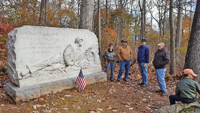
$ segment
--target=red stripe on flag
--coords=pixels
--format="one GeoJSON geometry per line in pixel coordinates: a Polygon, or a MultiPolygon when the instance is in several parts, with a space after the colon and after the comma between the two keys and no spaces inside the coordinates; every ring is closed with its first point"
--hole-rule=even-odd
{"type": "Polygon", "coordinates": [[[86,86],[86,82],[85,79],[78,76],[76,82],[77,85],[83,90],[85,90],[86,86]]]}

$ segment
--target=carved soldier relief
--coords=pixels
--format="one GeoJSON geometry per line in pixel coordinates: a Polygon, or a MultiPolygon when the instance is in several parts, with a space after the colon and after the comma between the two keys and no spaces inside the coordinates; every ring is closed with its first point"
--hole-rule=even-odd
{"type": "Polygon", "coordinates": [[[97,38],[93,33],[88,30],[83,30],[63,28],[44,27],[32,26],[23,26],[23,27],[15,29],[8,34],[7,44],[8,58],[8,67],[9,75],[13,83],[21,87],[31,85],[44,83],[74,77],[78,75],[80,69],[82,69],[84,74],[90,74],[94,73],[101,72],[101,67],[99,58],[98,53],[98,45],[97,38]]]}

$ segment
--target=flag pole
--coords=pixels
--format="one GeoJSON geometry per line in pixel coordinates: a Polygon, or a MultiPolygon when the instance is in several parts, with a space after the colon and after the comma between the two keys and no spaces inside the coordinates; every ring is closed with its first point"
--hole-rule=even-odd
{"type": "MultiPolygon", "coordinates": [[[[80,86],[79,88],[79,93],[81,93],[80,86]]],[[[80,67],[80,70],[82,70],[82,67],[80,67]]]]}

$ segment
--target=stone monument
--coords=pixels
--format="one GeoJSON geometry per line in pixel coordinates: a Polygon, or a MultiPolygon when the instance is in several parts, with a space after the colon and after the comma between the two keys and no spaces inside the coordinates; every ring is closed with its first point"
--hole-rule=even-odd
{"type": "Polygon", "coordinates": [[[97,38],[94,33],[88,30],[84,29],[56,28],[52,27],[34,26],[23,26],[15,29],[8,34],[7,42],[8,62],[8,72],[12,82],[6,83],[6,91],[16,102],[21,100],[23,101],[27,101],[34,98],[37,98],[43,95],[53,92],[59,92],[63,90],[72,88],[76,86],[75,82],[81,68],[85,77],[87,85],[90,84],[107,81],[107,76],[102,70],[98,53],[98,42],[97,38]]]}

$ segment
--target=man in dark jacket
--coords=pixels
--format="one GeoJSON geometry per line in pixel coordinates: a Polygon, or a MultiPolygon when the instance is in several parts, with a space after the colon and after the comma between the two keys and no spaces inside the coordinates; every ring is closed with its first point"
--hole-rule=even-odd
{"type": "Polygon", "coordinates": [[[144,37],[141,41],[141,44],[138,49],[137,60],[141,75],[142,75],[142,83],[137,84],[142,86],[140,87],[144,87],[147,86],[148,82],[148,72],[147,74],[149,59],[149,55],[150,51],[148,46],[146,44],[146,40],[144,37]]]}
{"type": "Polygon", "coordinates": [[[165,77],[166,69],[165,65],[169,63],[170,57],[169,59],[169,54],[164,46],[165,46],[163,42],[160,42],[158,45],[158,50],[155,54],[153,62],[153,64],[156,70],[156,74],[158,83],[159,84],[160,90],[156,91],[156,92],[160,92],[167,93],[166,85],[165,81],[165,77]]]}
{"type": "Polygon", "coordinates": [[[110,81],[113,82],[113,78],[114,64],[116,57],[116,55],[113,49],[113,44],[109,44],[109,49],[107,50],[106,51],[103,56],[104,58],[107,62],[106,73],[108,73],[110,66],[111,68],[111,72],[110,81]]]}

